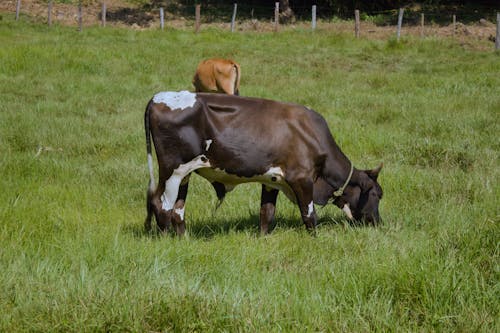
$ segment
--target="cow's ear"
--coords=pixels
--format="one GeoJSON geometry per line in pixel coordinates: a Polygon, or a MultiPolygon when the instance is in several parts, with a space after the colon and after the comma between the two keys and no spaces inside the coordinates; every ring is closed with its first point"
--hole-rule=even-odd
{"type": "Polygon", "coordinates": [[[383,166],[383,164],[382,162],[379,166],[371,170],[365,170],[366,174],[372,179],[376,181],[377,181],[378,176],[383,166]]]}
{"type": "Polygon", "coordinates": [[[355,184],[356,182],[360,188],[361,192],[364,193],[370,190],[373,186],[374,181],[371,178],[366,171],[362,170],[364,171],[359,172],[355,180],[355,184]]]}

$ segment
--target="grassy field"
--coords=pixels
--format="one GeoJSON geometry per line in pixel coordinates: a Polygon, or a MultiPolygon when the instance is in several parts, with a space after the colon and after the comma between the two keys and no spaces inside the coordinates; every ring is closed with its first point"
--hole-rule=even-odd
{"type": "Polygon", "coordinates": [[[291,332],[324,331],[369,332],[404,331],[499,332],[500,267],[499,252],[500,53],[471,51],[445,39],[371,41],[323,31],[285,31],[278,34],[235,34],[209,29],[198,35],[185,31],[139,31],[93,28],[78,33],[75,28],[53,27],[15,21],[7,14],[0,23],[0,332],[142,332],[199,331],[291,332]],[[372,168],[383,160],[385,166],[378,180],[385,191],[380,210],[384,222],[379,228],[347,226],[340,210],[334,207],[318,208],[320,222],[316,238],[306,233],[297,208],[282,195],[278,198],[277,227],[271,235],[261,238],[258,233],[259,184],[242,185],[229,194],[223,206],[215,212],[216,196],[208,183],[199,177],[192,178],[186,211],[189,236],[183,239],[146,234],[143,228],[148,177],[143,129],[143,111],[148,100],[156,91],[191,89],[191,78],[199,60],[213,56],[232,57],[242,65],[241,94],[302,103],[315,109],[326,118],[338,143],[358,168],[372,168]]]}

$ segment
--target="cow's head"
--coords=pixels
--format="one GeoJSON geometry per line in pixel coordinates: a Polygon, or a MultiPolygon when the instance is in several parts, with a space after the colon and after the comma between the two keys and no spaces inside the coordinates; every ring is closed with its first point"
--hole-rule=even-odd
{"type": "Polygon", "coordinates": [[[382,167],[382,163],[380,166],[372,170],[358,170],[353,176],[352,180],[345,189],[342,195],[335,200],[334,199],[334,204],[341,208],[351,219],[368,223],[374,225],[381,221],[379,210],[379,203],[383,195],[382,187],[377,182],[378,175],[382,167]]]}
{"type": "Polygon", "coordinates": [[[325,205],[331,201],[345,212],[348,217],[353,220],[369,223],[373,225],[381,221],[379,210],[379,203],[383,193],[381,187],[377,181],[378,175],[382,167],[382,163],[380,166],[372,170],[354,170],[353,174],[340,196],[336,197],[334,192],[339,191],[330,185],[322,178],[317,178],[314,184],[314,203],[321,205],[325,205]]]}

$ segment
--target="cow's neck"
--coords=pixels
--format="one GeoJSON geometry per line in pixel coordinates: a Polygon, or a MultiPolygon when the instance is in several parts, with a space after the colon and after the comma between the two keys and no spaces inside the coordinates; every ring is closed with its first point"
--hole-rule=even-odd
{"type": "Polygon", "coordinates": [[[334,191],[344,186],[348,180],[352,181],[357,176],[358,170],[355,169],[351,162],[346,156],[340,149],[337,145],[334,145],[327,158],[325,168],[324,177],[327,183],[332,186],[334,191]]]}
{"type": "Polygon", "coordinates": [[[334,199],[334,204],[336,196],[333,194],[347,184],[345,183],[353,183],[359,176],[359,170],[358,170],[352,166],[351,162],[336,146],[326,159],[324,174],[317,179],[314,185],[314,203],[321,205],[326,205],[330,200],[334,199]],[[352,168],[352,175],[351,172],[351,166],[352,168]]]}

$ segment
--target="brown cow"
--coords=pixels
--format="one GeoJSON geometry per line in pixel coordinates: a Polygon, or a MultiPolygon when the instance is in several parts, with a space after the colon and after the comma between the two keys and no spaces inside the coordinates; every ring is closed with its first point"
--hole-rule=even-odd
{"type": "Polygon", "coordinates": [[[316,225],[315,204],[325,205],[331,201],[346,212],[348,217],[374,224],[380,220],[379,202],[382,197],[382,189],[376,180],[381,167],[371,170],[356,169],[336,143],[324,118],[313,110],[299,105],[255,98],[249,98],[219,94],[182,92],[159,92],[150,100],[145,113],[145,128],[150,182],[147,197],[147,215],[145,226],[150,230],[153,213],[161,230],[167,230],[173,226],[179,235],[185,232],[184,209],[190,174],[196,172],[211,182],[220,200],[239,183],[258,182],[262,184],[260,224],[262,234],[268,233],[274,216],[277,196],[280,190],[299,207],[304,224],[311,231],[316,225]],[[155,185],[154,178],[151,136],[154,142],[159,168],[159,183],[155,185]]]}
{"type": "Polygon", "coordinates": [[[239,95],[240,74],[241,75],[240,65],[231,60],[216,58],[203,60],[198,66],[192,82],[196,92],[200,92],[223,93],[231,95],[239,95]]]}

